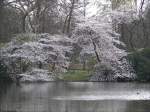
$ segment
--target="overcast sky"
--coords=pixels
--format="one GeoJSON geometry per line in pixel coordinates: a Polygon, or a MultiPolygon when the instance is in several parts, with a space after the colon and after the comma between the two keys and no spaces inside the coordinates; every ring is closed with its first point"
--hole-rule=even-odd
{"type": "MultiPolygon", "coordinates": [[[[106,1],[108,0],[89,0],[90,2],[90,3],[87,8],[87,17],[89,17],[95,15],[97,13],[98,9],[99,6],[97,5],[98,1],[100,3],[101,2],[103,4],[110,3],[106,1]]],[[[141,4],[141,0],[137,0],[137,10],[139,10],[141,4]]],[[[145,9],[146,5],[148,2],[149,1],[150,2],[149,0],[145,0],[145,4],[144,2],[145,5],[143,7],[143,11],[145,9]]],[[[134,1],[135,0],[133,0],[133,1],[134,1]]]]}
{"type": "Polygon", "coordinates": [[[99,6],[97,5],[101,3],[102,4],[108,4],[110,3],[105,1],[107,0],[89,0],[90,2],[90,3],[87,8],[87,16],[89,17],[95,15],[97,13],[98,9],[99,6]]]}

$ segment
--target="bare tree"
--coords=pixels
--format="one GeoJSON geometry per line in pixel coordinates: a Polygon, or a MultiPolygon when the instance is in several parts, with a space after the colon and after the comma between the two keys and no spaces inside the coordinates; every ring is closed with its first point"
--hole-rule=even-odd
{"type": "MultiPolygon", "coordinates": [[[[52,29],[52,23],[54,24],[55,22],[53,20],[54,18],[57,18],[57,9],[58,5],[57,4],[57,0],[35,0],[35,7],[32,14],[29,19],[30,25],[32,29],[33,32],[38,33],[45,32],[50,33],[52,32],[48,32],[48,30],[51,31],[52,29]],[[50,26],[51,24],[51,28],[50,26]]],[[[56,22],[57,19],[55,19],[56,22]]]]}
{"type": "Polygon", "coordinates": [[[89,2],[88,0],[83,0],[83,13],[84,17],[86,16],[87,4],[88,6],[89,2]]]}
{"type": "Polygon", "coordinates": [[[72,22],[74,14],[74,10],[78,8],[78,3],[77,5],[78,1],[79,0],[70,0],[70,2],[65,2],[65,7],[64,7],[66,11],[67,9],[67,12],[65,13],[67,13],[64,21],[63,32],[63,33],[70,34],[72,25],[72,22]]]}
{"type": "Polygon", "coordinates": [[[11,6],[13,8],[17,9],[20,13],[22,17],[22,31],[25,32],[26,32],[26,19],[29,14],[34,10],[36,5],[35,6],[35,1],[33,0],[16,0],[12,2],[8,5],[11,6]]]}

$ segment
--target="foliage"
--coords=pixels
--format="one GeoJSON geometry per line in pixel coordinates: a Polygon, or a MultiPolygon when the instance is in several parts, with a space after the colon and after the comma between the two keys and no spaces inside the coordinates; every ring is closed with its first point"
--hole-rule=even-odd
{"type": "Polygon", "coordinates": [[[97,64],[97,60],[96,57],[91,57],[88,61],[87,63],[88,69],[93,70],[95,65],[97,64]]]}
{"type": "Polygon", "coordinates": [[[1,48],[5,46],[5,43],[0,43],[0,48],[1,48]]]}
{"type": "Polygon", "coordinates": [[[90,76],[90,72],[86,70],[70,70],[68,71],[62,75],[61,79],[65,81],[88,81],[88,80],[90,76]]]}
{"type": "Polygon", "coordinates": [[[16,41],[22,44],[26,42],[30,42],[31,41],[32,42],[36,40],[37,40],[38,36],[36,34],[28,33],[24,33],[16,35],[15,40],[16,38],[16,41]]]}
{"type": "Polygon", "coordinates": [[[136,0],[112,0],[112,8],[114,9],[120,7],[122,5],[127,5],[130,6],[128,5],[132,6],[134,1],[135,3],[133,4],[136,4],[136,0]]]}
{"type": "Polygon", "coordinates": [[[145,49],[139,51],[135,51],[135,52],[129,55],[128,56],[129,61],[132,63],[133,67],[136,72],[137,76],[137,79],[140,81],[150,81],[150,50],[149,48],[145,48],[145,49]]]}
{"type": "Polygon", "coordinates": [[[13,34],[20,33],[21,31],[20,26],[21,28],[21,23],[20,25],[21,21],[20,16],[17,11],[17,10],[14,9],[9,7],[4,7],[6,8],[0,9],[1,10],[0,13],[1,17],[0,15],[0,41],[2,42],[6,42],[10,41],[13,34]]]}
{"type": "Polygon", "coordinates": [[[4,62],[0,61],[0,81],[3,81],[8,80],[6,81],[10,80],[9,76],[7,72],[7,67],[2,63],[4,62]]]}
{"type": "MultiPolygon", "coordinates": [[[[59,35],[53,35],[47,34],[43,33],[45,34],[21,34],[16,36],[11,42],[7,43],[7,46],[2,48],[1,51],[1,57],[4,57],[3,61],[6,63],[9,69],[8,72],[19,75],[17,74],[24,74],[23,77],[26,77],[26,75],[30,75],[30,72],[34,69],[46,70],[50,70],[52,72],[62,72],[66,71],[66,67],[67,69],[69,65],[69,57],[65,55],[68,54],[66,53],[71,54],[72,52],[72,47],[73,41],[69,38],[65,36],[59,35]]],[[[45,78],[47,78],[43,76],[48,73],[44,73],[46,74],[40,75],[42,76],[45,78]]],[[[31,75],[33,75],[32,72],[31,75]]],[[[30,78],[31,80],[33,79],[31,78],[30,78]]]]}
{"type": "Polygon", "coordinates": [[[32,62],[29,61],[31,60],[23,59],[21,61],[20,68],[23,70],[21,70],[23,73],[29,71],[27,70],[31,70],[32,66],[32,62]]]}

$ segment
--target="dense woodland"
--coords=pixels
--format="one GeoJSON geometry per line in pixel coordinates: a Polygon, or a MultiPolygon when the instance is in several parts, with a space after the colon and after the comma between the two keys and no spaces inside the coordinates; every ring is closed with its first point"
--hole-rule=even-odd
{"type": "MultiPolygon", "coordinates": [[[[0,16],[1,14],[0,20],[1,24],[0,25],[0,37],[1,41],[9,41],[12,36],[12,35],[20,33],[27,33],[31,32],[36,33],[60,33],[71,34],[72,28],[73,30],[77,21],[78,23],[78,17],[86,17],[86,15],[88,7],[87,7],[90,2],[89,0],[38,0],[1,0],[0,3],[0,16]]],[[[133,5],[133,0],[112,0],[114,1],[110,1],[112,5],[113,6],[108,6],[111,4],[102,4],[101,1],[95,1],[94,5],[95,3],[98,7],[100,11],[105,10],[109,7],[110,7],[114,10],[119,7],[120,7],[121,4],[128,4],[133,5]]],[[[136,4],[136,0],[135,0],[135,4],[136,4]]],[[[109,3],[109,0],[105,0],[108,1],[109,3]]]]}
{"type": "MultiPolygon", "coordinates": [[[[113,33],[111,35],[113,38],[113,35],[119,35],[119,41],[123,42],[126,46],[116,45],[120,48],[126,50],[127,54],[130,54],[127,58],[131,64],[137,75],[139,80],[145,81],[146,80],[150,80],[150,72],[149,68],[150,62],[150,48],[149,50],[150,44],[150,17],[149,0],[106,0],[103,2],[99,0],[95,0],[93,4],[97,7],[97,13],[89,16],[90,11],[89,10],[91,4],[92,4],[90,0],[0,0],[0,48],[6,43],[11,41],[13,37],[17,35],[24,34],[37,34],[48,33],[53,35],[55,34],[64,35],[68,37],[75,37],[74,34],[80,35],[80,31],[78,31],[79,34],[75,33],[76,29],[78,29],[78,24],[83,23],[87,20],[93,20],[94,17],[100,22],[95,24],[102,24],[103,21],[100,19],[105,15],[111,15],[111,29],[113,33]]],[[[97,63],[101,63],[101,59],[97,50],[98,45],[95,40],[90,39],[94,48],[94,54],[96,58],[97,63]]],[[[0,65],[1,70],[0,74],[4,74],[6,66],[0,65]]],[[[102,74],[106,74],[111,70],[106,69],[102,71],[108,71],[102,74]]],[[[89,35],[97,35],[90,31],[89,35]]],[[[85,61],[81,63],[84,65],[83,70],[85,69],[85,61]]],[[[78,52],[78,49],[73,49],[77,52],[78,52]]],[[[76,62],[76,59],[70,58],[76,62]]],[[[87,71],[80,71],[87,73],[87,71]]],[[[103,29],[100,31],[98,31],[99,34],[103,29]]],[[[101,65],[100,68],[104,68],[101,65]]],[[[93,60],[91,61],[95,64],[93,60]]],[[[40,68],[42,68],[39,64],[40,68]]],[[[112,74],[112,72],[109,73],[112,74]]]]}
{"type": "Polygon", "coordinates": [[[10,40],[10,38],[13,34],[22,33],[32,32],[35,33],[61,33],[70,34],[72,29],[75,25],[76,19],[75,19],[77,15],[81,15],[80,14],[85,16],[86,9],[85,9],[88,2],[84,1],[72,0],[69,1],[65,0],[19,0],[1,0],[0,7],[0,16],[1,14],[0,20],[1,24],[0,29],[0,33],[1,41],[5,41],[10,40]]]}

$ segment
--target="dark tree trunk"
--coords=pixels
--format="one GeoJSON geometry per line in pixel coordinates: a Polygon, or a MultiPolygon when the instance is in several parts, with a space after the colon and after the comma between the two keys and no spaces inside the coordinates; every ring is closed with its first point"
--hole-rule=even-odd
{"type": "Polygon", "coordinates": [[[22,30],[25,34],[26,30],[26,19],[27,15],[24,15],[22,18],[22,30]]]}
{"type": "Polygon", "coordinates": [[[97,51],[96,43],[92,41],[94,48],[94,49],[96,56],[98,62],[102,62],[101,61],[99,57],[99,55],[97,51]]]}
{"type": "Polygon", "coordinates": [[[43,13],[42,22],[42,33],[46,32],[45,31],[45,15],[43,13]]]}
{"type": "Polygon", "coordinates": [[[36,14],[36,24],[37,28],[36,26],[36,32],[39,33],[40,33],[40,19],[41,5],[41,0],[37,0],[36,5],[37,9],[36,14]]]}
{"type": "Polygon", "coordinates": [[[2,36],[2,35],[1,31],[2,33],[1,29],[2,31],[2,26],[3,16],[3,12],[4,0],[0,0],[0,40],[2,36]]]}
{"type": "Polygon", "coordinates": [[[4,0],[0,0],[0,10],[4,5],[4,0]]]}
{"type": "Polygon", "coordinates": [[[84,18],[86,15],[86,0],[84,0],[84,18]]]}
{"type": "Polygon", "coordinates": [[[67,32],[69,35],[70,31],[71,23],[73,13],[75,2],[75,0],[72,0],[72,6],[71,6],[69,15],[67,27],[67,32]]]}
{"type": "Polygon", "coordinates": [[[66,28],[68,17],[68,16],[67,14],[64,24],[63,29],[63,33],[66,33],[66,28]]]}

